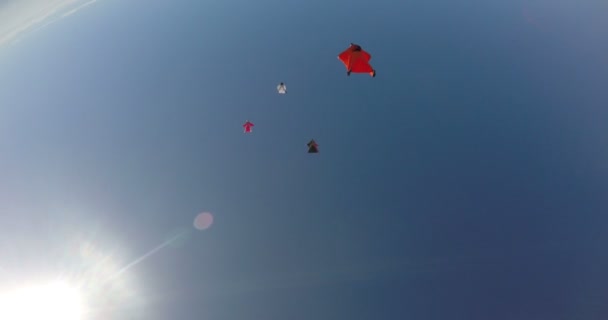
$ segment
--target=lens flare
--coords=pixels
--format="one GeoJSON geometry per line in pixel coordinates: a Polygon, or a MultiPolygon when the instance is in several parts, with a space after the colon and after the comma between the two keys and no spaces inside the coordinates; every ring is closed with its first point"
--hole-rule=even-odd
{"type": "Polygon", "coordinates": [[[203,230],[208,228],[213,224],[214,218],[212,214],[208,212],[204,212],[197,215],[194,221],[194,227],[199,230],[203,230]]]}

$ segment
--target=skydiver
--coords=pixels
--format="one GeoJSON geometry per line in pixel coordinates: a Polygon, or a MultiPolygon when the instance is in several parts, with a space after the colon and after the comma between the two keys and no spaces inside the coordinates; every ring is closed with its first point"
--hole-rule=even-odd
{"type": "Polygon", "coordinates": [[[318,153],[318,145],[313,139],[307,144],[308,148],[309,146],[308,153],[318,153]]]}

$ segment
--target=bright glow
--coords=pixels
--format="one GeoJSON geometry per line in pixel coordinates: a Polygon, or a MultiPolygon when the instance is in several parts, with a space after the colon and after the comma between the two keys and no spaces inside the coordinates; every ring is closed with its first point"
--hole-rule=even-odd
{"type": "Polygon", "coordinates": [[[0,295],[0,319],[21,320],[82,320],[83,308],[83,302],[79,292],[64,283],[58,282],[40,286],[25,287],[9,293],[0,295]]]}

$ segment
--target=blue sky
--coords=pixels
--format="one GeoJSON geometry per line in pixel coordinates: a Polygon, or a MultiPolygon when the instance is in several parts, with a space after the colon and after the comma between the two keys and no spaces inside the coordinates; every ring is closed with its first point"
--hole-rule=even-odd
{"type": "Polygon", "coordinates": [[[375,1],[121,1],[8,1],[0,1],[0,278],[0,289],[59,275],[81,285],[95,311],[88,319],[209,319],[311,319],[514,320],[605,319],[607,294],[608,170],[608,41],[608,4],[604,1],[375,1]],[[371,53],[377,78],[354,74],[349,77],[336,56],[353,41],[371,53]],[[215,224],[202,232],[191,227],[194,217],[204,210],[214,214],[215,224]],[[320,154],[308,154],[306,144],[313,137],[319,144],[320,154]],[[244,135],[241,126],[247,119],[256,124],[251,135],[244,135]],[[288,94],[277,95],[276,84],[286,82],[288,94]]]}

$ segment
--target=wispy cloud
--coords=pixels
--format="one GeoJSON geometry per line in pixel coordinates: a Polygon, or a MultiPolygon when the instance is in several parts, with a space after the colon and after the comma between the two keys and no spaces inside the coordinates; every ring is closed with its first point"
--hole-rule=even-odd
{"type": "Polygon", "coordinates": [[[71,15],[83,8],[96,2],[98,0],[91,0],[85,3],[81,0],[9,0],[0,7],[0,46],[4,45],[16,40],[25,33],[45,27],[58,20],[71,15]]]}
{"type": "Polygon", "coordinates": [[[96,0],[91,0],[63,14],[61,17],[62,18],[69,16],[86,7],[98,1],[96,0]]]}

